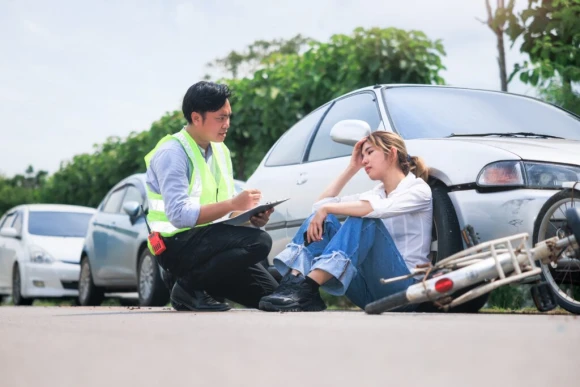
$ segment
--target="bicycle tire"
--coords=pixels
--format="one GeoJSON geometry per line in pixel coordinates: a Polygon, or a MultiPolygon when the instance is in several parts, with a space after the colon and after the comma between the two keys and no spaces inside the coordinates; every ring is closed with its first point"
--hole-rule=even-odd
{"type": "MultiPolygon", "coordinates": [[[[557,280],[551,270],[549,265],[540,264],[542,271],[541,276],[542,280],[548,283],[556,299],[557,304],[562,308],[573,314],[580,314],[580,301],[576,300],[572,301],[562,294],[560,288],[556,282],[557,280]]],[[[540,239],[540,229],[543,221],[549,210],[559,202],[565,200],[570,199],[572,195],[572,189],[563,189],[548,199],[539,212],[535,222],[532,238],[533,246],[545,239],[545,235],[540,239]]],[[[571,216],[574,224],[575,217],[571,216]]],[[[576,223],[575,227],[578,227],[576,223]]]]}
{"type": "Polygon", "coordinates": [[[379,314],[410,304],[409,300],[407,298],[406,294],[406,290],[405,290],[389,296],[387,296],[376,301],[370,303],[365,306],[365,312],[368,314],[379,314]]]}

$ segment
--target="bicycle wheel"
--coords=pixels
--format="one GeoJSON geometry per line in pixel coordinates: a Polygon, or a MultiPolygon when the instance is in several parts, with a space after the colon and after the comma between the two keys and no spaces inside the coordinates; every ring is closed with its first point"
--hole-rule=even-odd
{"type": "Polygon", "coordinates": [[[365,312],[368,314],[380,314],[409,304],[406,294],[406,290],[405,290],[383,298],[368,304],[365,307],[365,312]]]}
{"type": "MultiPolygon", "coordinates": [[[[560,260],[555,268],[550,264],[541,264],[542,277],[550,286],[554,294],[559,305],[564,309],[572,313],[580,314],[580,257],[575,256],[560,260]]],[[[539,242],[555,236],[563,237],[570,234],[567,225],[566,210],[570,208],[579,208],[580,194],[576,191],[573,198],[571,189],[565,189],[552,196],[544,205],[540,211],[536,220],[534,229],[533,240],[534,245],[539,242]]]]}

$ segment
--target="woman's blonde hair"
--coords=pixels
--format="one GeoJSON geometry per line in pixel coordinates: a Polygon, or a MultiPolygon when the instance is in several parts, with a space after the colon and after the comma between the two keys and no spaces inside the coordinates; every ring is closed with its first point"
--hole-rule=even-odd
{"type": "Polygon", "coordinates": [[[391,152],[391,148],[394,147],[397,149],[398,160],[398,164],[403,173],[406,175],[411,171],[416,176],[426,181],[428,181],[429,170],[423,159],[417,156],[409,156],[403,139],[397,134],[393,132],[377,131],[369,135],[367,139],[368,142],[380,149],[388,156],[391,152]]]}

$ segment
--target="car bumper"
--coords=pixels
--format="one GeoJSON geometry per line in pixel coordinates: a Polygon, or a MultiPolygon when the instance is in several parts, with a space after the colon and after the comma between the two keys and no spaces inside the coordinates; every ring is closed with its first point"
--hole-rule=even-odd
{"type": "Polygon", "coordinates": [[[68,263],[57,261],[50,264],[42,264],[27,262],[24,264],[23,283],[23,297],[76,297],[78,294],[78,283],[80,271],[80,264],[68,263]]]}
{"type": "Polygon", "coordinates": [[[517,189],[518,190],[489,193],[479,193],[475,190],[450,192],[449,196],[455,207],[461,230],[470,224],[479,236],[480,242],[483,242],[519,233],[528,233],[530,237],[527,244],[532,248],[532,240],[535,221],[541,208],[550,197],[558,192],[554,190],[517,189]]]}

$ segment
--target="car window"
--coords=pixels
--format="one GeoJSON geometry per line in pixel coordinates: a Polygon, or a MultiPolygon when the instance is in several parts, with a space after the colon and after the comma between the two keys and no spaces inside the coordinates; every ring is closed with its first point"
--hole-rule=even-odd
{"type": "Polygon", "coordinates": [[[376,101],[375,95],[371,93],[360,93],[339,100],[333,105],[321,124],[309,152],[308,161],[315,161],[350,155],[352,152],[353,147],[338,143],[332,140],[330,133],[333,126],[341,120],[352,119],[356,119],[366,121],[373,132],[377,129],[381,121],[380,115],[376,101]]]}
{"type": "Polygon", "coordinates": [[[18,234],[21,234],[22,230],[22,213],[16,213],[16,216],[12,226],[14,228],[17,230],[18,234]]]}
{"type": "Polygon", "coordinates": [[[580,140],[580,119],[565,111],[531,98],[509,94],[477,90],[431,87],[397,87],[383,89],[385,106],[395,130],[405,139],[430,138],[441,138],[456,134],[514,133],[521,132],[543,134],[576,140],[580,140]]]}
{"type": "Polygon", "coordinates": [[[121,203],[124,195],[126,191],[126,186],[111,193],[107,201],[103,207],[102,211],[106,213],[116,213],[120,212],[121,203]]]}
{"type": "Polygon", "coordinates": [[[16,213],[13,212],[13,213],[7,215],[5,220],[3,224],[2,225],[1,229],[8,228],[12,227],[16,214],[16,213]]]}
{"type": "Polygon", "coordinates": [[[297,164],[302,162],[304,152],[308,141],[312,133],[318,124],[320,120],[328,108],[328,106],[324,106],[306,116],[299,121],[286,132],[277,143],[266,161],[265,166],[279,166],[297,164]]]}
{"type": "Polygon", "coordinates": [[[29,234],[35,235],[46,236],[73,237],[85,237],[92,214],[90,213],[84,213],[52,211],[32,211],[29,213],[28,230],[29,234]]]}
{"type": "Polygon", "coordinates": [[[130,201],[134,201],[140,204],[141,206],[143,203],[143,197],[140,190],[136,187],[132,185],[127,186],[127,191],[125,196],[123,199],[123,203],[129,202],[130,201]]]}
{"type": "Polygon", "coordinates": [[[0,218],[0,230],[3,226],[3,224],[7,216],[6,214],[4,215],[0,218]]]}

